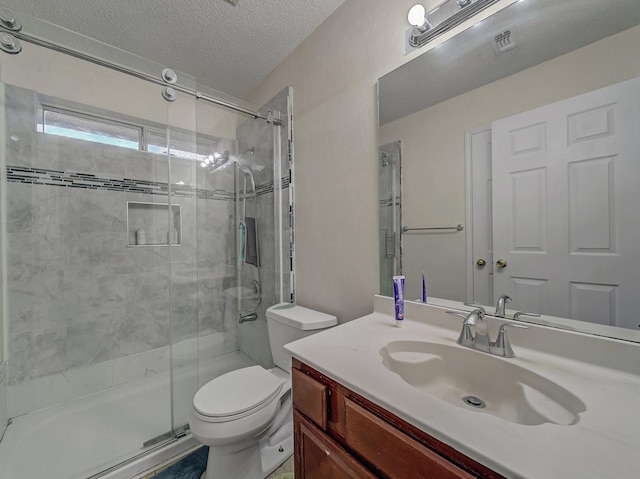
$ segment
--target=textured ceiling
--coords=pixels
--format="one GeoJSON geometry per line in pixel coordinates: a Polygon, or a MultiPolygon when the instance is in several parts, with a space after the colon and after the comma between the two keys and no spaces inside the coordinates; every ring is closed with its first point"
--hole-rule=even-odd
{"type": "Polygon", "coordinates": [[[243,99],[318,26],[342,4],[345,0],[239,0],[237,7],[224,0],[0,0],[2,5],[96,39],[195,77],[199,83],[243,99]]]}

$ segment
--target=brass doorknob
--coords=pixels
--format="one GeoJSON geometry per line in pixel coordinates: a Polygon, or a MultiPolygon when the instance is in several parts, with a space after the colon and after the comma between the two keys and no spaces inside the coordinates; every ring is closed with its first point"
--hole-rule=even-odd
{"type": "Polygon", "coordinates": [[[499,259],[496,263],[496,265],[497,267],[502,269],[506,267],[507,265],[507,261],[503,259],[499,259]]]}
{"type": "Polygon", "coordinates": [[[483,267],[486,265],[486,261],[485,260],[481,258],[482,259],[478,259],[476,263],[478,267],[482,268],[483,267]]]}

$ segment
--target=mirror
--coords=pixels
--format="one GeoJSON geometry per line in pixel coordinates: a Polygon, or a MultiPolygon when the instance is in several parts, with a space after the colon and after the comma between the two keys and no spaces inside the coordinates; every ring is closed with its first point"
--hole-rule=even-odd
{"type": "MultiPolygon", "coordinates": [[[[523,218],[533,215],[521,205],[538,205],[531,194],[547,189],[555,176],[523,182],[513,176],[481,178],[470,161],[479,153],[496,156],[496,125],[506,131],[507,146],[529,145],[535,135],[509,136],[521,115],[535,115],[550,105],[564,105],[581,96],[640,78],[640,56],[637,51],[640,40],[640,3],[635,0],[520,0],[462,32],[379,79],[379,146],[401,142],[402,168],[401,183],[402,227],[409,230],[400,233],[402,274],[406,275],[406,298],[419,298],[421,272],[426,276],[429,297],[494,305],[496,296],[507,291],[514,299],[508,308],[543,313],[545,322],[563,327],[640,341],[639,322],[621,307],[622,289],[610,281],[581,281],[570,278],[561,290],[545,279],[542,261],[535,261],[539,270],[501,283],[497,280],[516,267],[513,243],[504,250],[490,251],[496,241],[525,232],[523,245],[530,257],[539,260],[548,252],[538,244],[552,232],[535,232],[530,228],[518,229],[523,218]],[[550,298],[558,289],[566,300],[561,314],[551,308],[550,298]],[[510,203],[513,209],[497,218],[490,208],[510,203]],[[485,261],[484,290],[476,276],[481,258],[485,261]],[[472,248],[485,238],[486,255],[478,257],[472,248]],[[531,300],[524,291],[537,291],[539,302],[531,300]],[[525,189],[514,190],[513,183],[529,185],[525,189]],[[507,260],[505,269],[495,265],[501,259],[507,260]],[[506,232],[495,228],[507,225],[506,232]]],[[[609,257],[621,257],[622,243],[632,245],[640,233],[636,223],[620,221],[621,206],[635,204],[634,197],[614,198],[601,173],[614,175],[615,165],[600,163],[588,173],[566,164],[563,168],[565,190],[557,192],[570,216],[586,204],[608,217],[609,257]],[[591,180],[598,192],[570,192],[571,185],[587,185],[591,180]],[[599,195],[608,201],[606,208],[591,202],[599,195]]],[[[570,237],[562,245],[569,255],[593,257],[600,246],[573,247],[571,234],[580,233],[582,238],[603,238],[601,224],[587,219],[567,227],[570,237]]],[[[611,115],[601,106],[583,110],[603,113],[598,118],[577,117],[579,130],[583,132],[606,124],[617,132],[625,122],[611,115]]],[[[547,204],[534,208],[539,216],[555,217],[559,208],[547,204]]],[[[619,267],[640,261],[640,250],[632,248],[631,255],[618,262],[619,267]]],[[[637,139],[631,138],[630,152],[637,166],[640,153],[637,139]]],[[[624,291],[640,291],[640,277],[636,274],[624,291]]],[[[536,138],[552,139],[554,130],[543,128],[536,138]]],[[[566,137],[577,132],[565,121],[560,129],[566,137]]],[[[636,95],[631,117],[638,116],[636,95]]],[[[630,173],[640,175],[638,167],[631,165],[630,173]]],[[[519,131],[534,132],[524,127],[519,131]]]]}

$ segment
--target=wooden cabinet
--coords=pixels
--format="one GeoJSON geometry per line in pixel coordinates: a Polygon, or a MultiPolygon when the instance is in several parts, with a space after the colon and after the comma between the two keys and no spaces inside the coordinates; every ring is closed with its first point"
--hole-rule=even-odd
{"type": "Polygon", "coordinates": [[[294,417],[295,465],[295,479],[387,478],[392,479],[468,479],[472,478],[503,479],[503,477],[464,455],[306,365],[294,359],[292,373],[294,417]]]}
{"type": "Polygon", "coordinates": [[[294,412],[294,437],[296,448],[300,453],[295,460],[300,464],[300,468],[296,467],[295,478],[302,477],[308,479],[340,479],[367,478],[376,479],[375,475],[370,472],[336,442],[325,433],[307,420],[300,413],[294,412]]]}

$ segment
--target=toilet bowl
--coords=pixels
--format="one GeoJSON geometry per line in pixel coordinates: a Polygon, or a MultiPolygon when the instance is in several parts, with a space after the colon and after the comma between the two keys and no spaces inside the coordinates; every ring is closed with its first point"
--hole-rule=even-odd
{"type": "Polygon", "coordinates": [[[229,372],[208,382],[195,395],[189,423],[193,437],[210,448],[205,479],[264,479],[293,453],[293,432],[290,369],[292,357],[282,348],[285,344],[336,325],[336,317],[288,303],[271,306],[267,311],[268,332],[275,368],[267,370],[260,366],[253,366],[229,372]]]}

